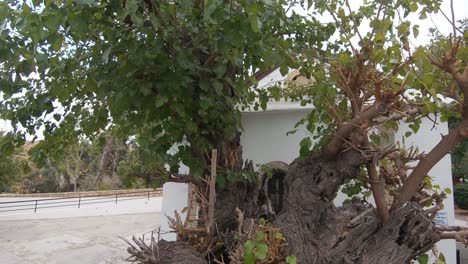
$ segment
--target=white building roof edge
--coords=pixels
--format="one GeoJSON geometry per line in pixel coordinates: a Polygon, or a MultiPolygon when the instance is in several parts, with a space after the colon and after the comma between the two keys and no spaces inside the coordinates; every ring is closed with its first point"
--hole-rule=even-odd
{"type": "Polygon", "coordinates": [[[314,108],[311,104],[309,104],[305,106],[301,106],[300,102],[287,102],[283,100],[279,101],[271,101],[267,103],[267,106],[265,111],[260,108],[258,110],[254,110],[252,106],[250,109],[245,109],[240,112],[244,113],[260,113],[269,112],[290,111],[306,111],[310,110],[314,108]]]}

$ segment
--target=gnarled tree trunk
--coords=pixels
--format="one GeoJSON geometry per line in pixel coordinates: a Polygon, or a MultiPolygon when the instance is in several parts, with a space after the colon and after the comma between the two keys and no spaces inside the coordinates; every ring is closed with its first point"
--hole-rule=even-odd
{"type": "MultiPolygon", "coordinates": [[[[230,184],[223,190],[218,191],[215,209],[215,221],[219,237],[224,245],[211,253],[208,257],[216,256],[218,260],[222,258],[228,263],[228,251],[235,247],[234,235],[238,230],[238,222],[236,218],[236,208],[241,209],[244,218],[257,220],[261,217],[266,218],[286,237],[287,248],[283,255],[296,255],[298,263],[382,263],[395,264],[406,263],[430,249],[440,238],[440,233],[434,230],[434,223],[417,203],[410,202],[391,211],[389,221],[384,224],[375,209],[365,202],[355,200],[351,204],[337,208],[332,202],[338,190],[346,179],[353,179],[357,177],[361,166],[368,162],[359,152],[349,151],[340,154],[333,160],[327,160],[321,155],[314,155],[306,159],[295,159],[282,179],[284,193],[278,197],[283,197],[280,203],[281,209],[273,214],[266,212],[264,195],[270,196],[256,183],[244,183],[230,184]]],[[[206,259],[195,251],[185,249],[177,254],[187,254],[187,259],[180,263],[209,263],[206,259]]],[[[176,263],[160,259],[160,263],[176,263]]]]}
{"type": "Polygon", "coordinates": [[[284,208],[272,223],[280,228],[287,239],[290,253],[296,256],[299,263],[405,263],[428,250],[440,237],[439,233],[433,231],[434,224],[417,203],[409,203],[391,212],[389,221],[384,225],[373,208],[361,202],[355,201],[352,205],[336,208],[333,203],[334,196],[345,179],[356,178],[359,172],[359,167],[367,161],[357,152],[345,152],[337,157],[336,161],[329,161],[314,157],[304,160],[296,160],[291,166],[284,180],[285,192],[284,208]]]}

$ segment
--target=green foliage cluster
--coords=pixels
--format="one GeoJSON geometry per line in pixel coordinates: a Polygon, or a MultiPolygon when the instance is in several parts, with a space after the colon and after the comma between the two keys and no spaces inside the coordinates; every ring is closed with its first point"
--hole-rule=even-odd
{"type": "MultiPolygon", "coordinates": [[[[103,136],[92,142],[82,140],[69,145],[65,150],[64,155],[47,157],[41,166],[37,167],[33,160],[37,150],[37,145],[30,143],[16,150],[8,156],[2,152],[0,162],[0,178],[1,192],[12,192],[29,193],[48,192],[71,191],[104,190],[120,188],[158,188],[166,181],[165,175],[160,174],[164,167],[160,160],[152,154],[147,152],[132,141],[126,142],[103,136]],[[107,159],[103,160],[104,150],[110,138],[113,146],[107,148],[107,159]]],[[[0,140],[0,146],[5,146],[12,137],[2,136],[0,140]]]]}
{"type": "Polygon", "coordinates": [[[455,202],[459,207],[463,209],[468,210],[468,183],[463,183],[455,186],[454,191],[454,196],[455,202]]]}
{"type": "MultiPolygon", "coordinates": [[[[293,40],[281,37],[286,32],[298,32],[311,30],[298,24],[299,15],[286,16],[283,6],[287,1],[246,0],[242,1],[162,1],[156,5],[149,1],[127,0],[97,1],[65,0],[28,2],[9,0],[0,3],[0,21],[5,21],[0,36],[0,76],[3,98],[0,116],[26,129],[26,133],[33,134],[43,125],[46,143],[36,156],[43,159],[46,155],[39,153],[63,152],[70,139],[83,135],[92,140],[106,128],[121,137],[138,136],[140,146],[146,147],[164,158],[174,170],[181,161],[192,169],[192,173],[199,176],[204,169],[200,159],[204,152],[226,138],[234,138],[240,126],[240,106],[250,105],[257,96],[257,91],[251,88],[256,81],[251,75],[255,71],[268,69],[273,66],[295,66],[291,54],[293,40]],[[179,143],[178,152],[167,155],[169,149],[179,143]]],[[[15,130],[20,135],[24,132],[15,130]]]]}
{"type": "Polygon", "coordinates": [[[19,176],[20,168],[20,163],[18,159],[13,155],[13,151],[9,150],[9,138],[2,133],[4,132],[0,132],[0,192],[6,192],[10,191],[12,186],[19,176]]]}
{"type": "MultiPolygon", "coordinates": [[[[304,125],[311,135],[301,142],[301,157],[320,150],[335,132],[338,118],[343,122],[349,121],[348,111],[351,107],[337,73],[329,70],[338,67],[356,68],[355,49],[368,49],[364,60],[368,69],[380,69],[385,83],[395,91],[404,87],[413,96],[400,104],[400,109],[407,105],[424,105],[423,115],[440,111],[444,120],[460,114],[451,110],[456,103],[443,104],[437,94],[445,94],[451,82],[427,60],[425,47],[409,52],[409,36],[418,37],[418,25],[410,23],[409,14],[416,13],[422,18],[439,9],[440,1],[401,1],[397,3],[373,1],[366,1],[355,11],[349,13],[343,0],[298,1],[311,13],[307,18],[293,11],[287,12],[289,1],[247,0],[238,1],[198,0],[170,1],[129,1],[37,0],[29,2],[10,0],[0,3],[0,19],[3,23],[0,39],[0,88],[3,98],[0,118],[11,120],[21,141],[25,133],[34,134],[40,127],[44,127],[45,143],[35,149],[34,160],[42,160],[51,155],[63,155],[67,145],[80,136],[94,141],[105,129],[122,139],[135,135],[139,146],[152,152],[176,171],[181,162],[190,167],[192,175],[199,176],[208,168],[203,160],[207,153],[225,140],[233,139],[241,129],[240,110],[250,107],[265,109],[269,100],[287,99],[313,105],[314,109],[295,126],[304,125]],[[257,89],[255,73],[277,67],[286,75],[289,68],[301,68],[301,74],[315,82],[292,93],[287,89],[257,89]],[[371,30],[360,36],[355,27],[368,19],[371,30]],[[317,18],[327,12],[335,13],[335,21],[324,23],[317,18]],[[409,57],[413,67],[406,67],[409,57]],[[168,151],[178,145],[176,151],[168,151]]],[[[447,48],[448,41],[434,31],[435,40],[440,52],[447,48]]],[[[407,118],[414,132],[418,130],[420,118],[407,118]]],[[[396,127],[397,122],[386,122],[387,127],[396,127]]],[[[465,46],[459,54],[466,54],[465,46]]]]}
{"type": "Polygon", "coordinates": [[[256,233],[254,239],[249,239],[245,241],[244,245],[243,256],[243,260],[245,264],[265,263],[276,263],[297,264],[297,260],[295,256],[291,255],[284,257],[281,256],[281,248],[286,245],[286,239],[283,234],[276,229],[268,226],[264,220],[260,218],[260,222],[259,229],[256,233]]]}

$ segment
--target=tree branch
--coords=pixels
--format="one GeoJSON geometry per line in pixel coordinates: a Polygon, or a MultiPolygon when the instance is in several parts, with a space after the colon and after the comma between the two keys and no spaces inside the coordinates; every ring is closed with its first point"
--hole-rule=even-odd
{"type": "Polygon", "coordinates": [[[167,182],[189,183],[194,183],[192,184],[198,185],[199,183],[193,175],[189,174],[172,174],[168,172],[166,173],[131,173],[127,175],[146,179],[150,181],[150,180],[155,178],[168,177],[167,182]]]}
{"type": "Polygon", "coordinates": [[[416,193],[418,189],[419,184],[423,181],[432,167],[438,162],[447,154],[463,139],[462,132],[468,129],[468,119],[466,119],[447,135],[443,137],[441,141],[431,150],[423,160],[421,160],[409,176],[407,180],[404,184],[399,195],[395,201],[397,205],[409,202],[416,193]]]}
{"type": "Polygon", "coordinates": [[[217,156],[217,150],[213,148],[212,152],[211,163],[211,174],[209,184],[209,194],[208,215],[208,219],[206,228],[207,234],[212,235],[214,230],[214,211],[216,195],[216,189],[215,191],[216,182],[216,178],[217,156]]]}
{"type": "MultiPolygon", "coordinates": [[[[376,161],[372,159],[366,166],[369,177],[369,181],[371,185],[371,189],[373,194],[377,209],[378,212],[384,223],[387,223],[390,217],[389,213],[385,199],[385,180],[379,174],[376,168],[375,162],[376,161]]],[[[365,138],[365,143],[366,147],[369,147],[369,141],[367,135],[365,138]]]]}
{"type": "Polygon", "coordinates": [[[171,175],[168,180],[168,182],[172,182],[187,183],[192,183],[198,185],[198,183],[194,176],[189,174],[171,174],[171,175]]]}
{"type": "Polygon", "coordinates": [[[378,116],[384,114],[388,111],[387,107],[383,104],[376,103],[365,111],[360,113],[356,114],[356,116],[348,122],[341,126],[336,132],[332,139],[327,145],[324,151],[325,156],[329,159],[335,157],[338,153],[345,139],[347,139],[354,129],[365,122],[369,121],[378,116]]]}
{"type": "Polygon", "coordinates": [[[442,232],[441,237],[441,239],[454,239],[459,242],[464,243],[465,246],[468,246],[468,228],[464,227],[456,226],[438,226],[437,225],[436,230],[442,232]]]}
{"type": "Polygon", "coordinates": [[[358,29],[357,24],[358,24],[356,20],[355,22],[354,16],[352,14],[352,10],[351,8],[348,0],[345,0],[345,2],[350,13],[350,16],[353,22],[353,27],[361,42],[363,42],[363,39],[358,29]]]}
{"type": "Polygon", "coordinates": [[[390,115],[387,117],[381,117],[375,118],[373,124],[375,121],[375,124],[382,124],[391,121],[396,121],[406,117],[413,116],[418,114],[421,113],[422,109],[423,108],[416,107],[410,107],[403,111],[395,112],[394,112],[390,115]]]}
{"type": "MultiPolygon", "coordinates": [[[[465,100],[463,107],[463,121],[453,130],[447,135],[443,137],[437,145],[429,152],[425,158],[421,160],[411,173],[407,180],[404,184],[399,195],[395,201],[393,206],[402,204],[411,200],[418,190],[419,185],[424,179],[432,167],[454,148],[457,144],[461,142],[464,137],[468,137],[468,100],[465,100]]],[[[458,66],[460,62],[457,58],[457,55],[462,42],[461,38],[455,39],[454,37],[453,41],[452,48],[441,57],[431,56],[428,57],[431,63],[442,70],[450,73],[462,91],[465,97],[468,95],[468,66],[466,64],[462,73],[458,72],[458,66]]]]}

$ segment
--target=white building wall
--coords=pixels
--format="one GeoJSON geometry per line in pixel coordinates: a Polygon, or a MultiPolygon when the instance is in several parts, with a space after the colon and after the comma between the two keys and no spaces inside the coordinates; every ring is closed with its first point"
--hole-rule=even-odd
{"type": "MultiPolygon", "coordinates": [[[[440,119],[433,117],[439,123],[435,126],[430,119],[424,119],[417,134],[414,134],[407,138],[403,137],[407,131],[411,131],[407,124],[403,123],[401,124],[398,132],[395,136],[395,140],[408,147],[412,145],[418,148],[420,152],[424,152],[428,153],[432,148],[434,148],[444,135],[448,134],[448,127],[447,123],[440,123],[440,119]]],[[[446,155],[443,159],[436,164],[431,170],[428,175],[432,178],[434,185],[440,185],[441,189],[449,188],[452,190],[451,194],[447,194],[447,197],[444,201],[444,209],[439,212],[440,220],[445,221],[447,225],[455,225],[453,189],[451,166],[451,159],[450,155],[446,155]]],[[[445,257],[447,264],[456,264],[456,244],[455,240],[444,240],[436,244],[438,249],[442,251],[445,257]]],[[[435,259],[433,256],[432,258],[433,262],[435,259]]]]}
{"type": "Polygon", "coordinates": [[[244,113],[242,116],[242,123],[244,131],[241,137],[241,141],[243,149],[243,159],[253,160],[255,164],[264,164],[273,161],[281,161],[290,163],[299,156],[299,142],[304,138],[311,134],[304,128],[299,128],[297,132],[286,136],[287,132],[291,131],[296,123],[307,114],[307,111],[301,110],[293,111],[272,111],[264,112],[244,113]]]}

